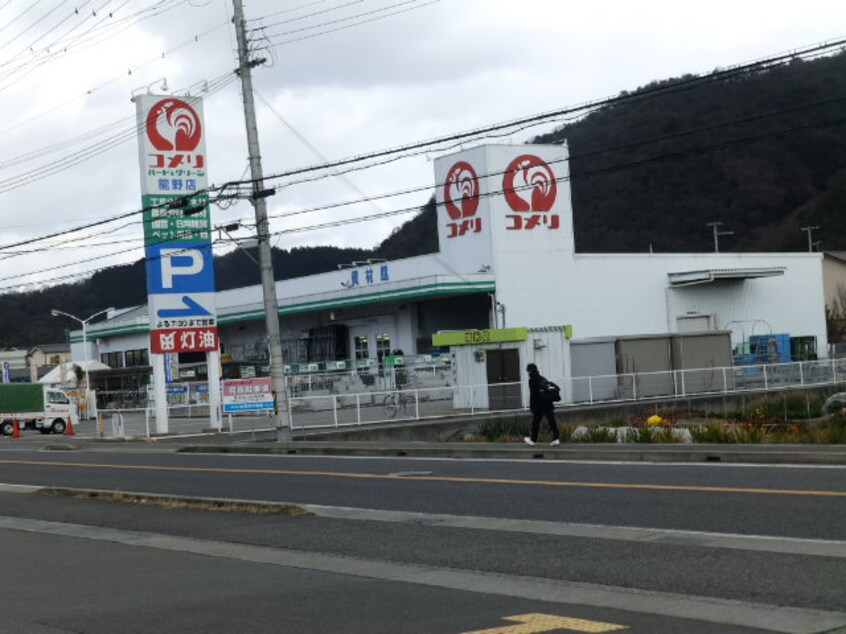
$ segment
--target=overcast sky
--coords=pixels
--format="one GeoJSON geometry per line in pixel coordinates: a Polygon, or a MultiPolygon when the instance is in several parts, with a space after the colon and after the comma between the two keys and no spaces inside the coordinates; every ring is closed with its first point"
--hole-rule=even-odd
{"type": "MultiPolygon", "coordinates": [[[[520,118],[617,94],[656,80],[737,64],[842,36],[843,0],[714,2],[614,1],[581,3],[549,0],[245,0],[255,56],[268,60],[254,71],[259,134],[266,175],[520,118]]],[[[209,182],[216,184],[246,176],[247,154],[239,83],[231,75],[236,63],[231,0],[10,0],[0,2],[0,206],[3,246],[139,209],[140,181],[132,93],[158,91],[164,77],[171,92],[199,94],[206,80],[211,88],[205,102],[209,182]],[[61,45],[43,50],[68,31],[61,45]]],[[[317,181],[280,187],[269,203],[272,232],[424,204],[434,189],[431,154],[317,181]],[[418,194],[282,218],[290,212],[428,185],[418,194]]],[[[142,226],[123,222],[76,235],[71,243],[33,245],[34,254],[0,259],[0,291],[17,290],[17,284],[48,280],[142,258],[142,226]]],[[[272,242],[281,248],[317,244],[371,248],[411,215],[335,228],[278,235],[272,242]]],[[[226,209],[213,208],[213,225],[253,221],[253,209],[244,200],[226,209]]],[[[550,124],[516,133],[509,140],[518,144],[551,128],[550,124]]],[[[233,247],[220,243],[219,253],[233,247]]]]}

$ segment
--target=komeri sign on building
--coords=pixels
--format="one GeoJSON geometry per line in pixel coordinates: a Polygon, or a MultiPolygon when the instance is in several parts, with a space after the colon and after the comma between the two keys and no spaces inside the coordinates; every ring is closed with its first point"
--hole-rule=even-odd
{"type": "Polygon", "coordinates": [[[181,98],[151,95],[135,96],[139,131],[139,152],[144,216],[145,250],[152,353],[168,353],[213,351],[219,348],[215,301],[215,287],[211,241],[211,225],[208,201],[204,126],[201,99],[190,97],[181,98]]]}

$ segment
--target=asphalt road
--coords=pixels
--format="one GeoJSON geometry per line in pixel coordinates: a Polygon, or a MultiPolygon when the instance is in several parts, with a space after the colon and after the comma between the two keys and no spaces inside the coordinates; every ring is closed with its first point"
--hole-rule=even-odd
{"type": "Polygon", "coordinates": [[[27,493],[0,492],[0,555],[16,574],[0,576],[0,590],[6,595],[23,575],[48,586],[48,603],[19,593],[12,612],[21,632],[248,631],[440,632],[458,634],[492,629],[500,634],[542,631],[616,631],[580,624],[584,620],[624,626],[631,632],[823,632],[846,626],[846,484],[843,467],[804,467],[347,458],[288,456],[191,455],[131,446],[118,450],[45,452],[4,445],[0,451],[0,483],[18,484],[297,503],[311,512],[302,516],[210,512],[27,493]],[[548,615],[513,621],[503,619],[528,614],[548,615]]]}

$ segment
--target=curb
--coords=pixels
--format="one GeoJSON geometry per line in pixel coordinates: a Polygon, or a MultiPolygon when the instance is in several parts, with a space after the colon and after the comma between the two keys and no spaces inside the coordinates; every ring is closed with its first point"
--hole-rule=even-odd
{"type": "Polygon", "coordinates": [[[663,462],[698,463],[828,465],[846,465],[846,452],[830,451],[751,451],[692,447],[687,450],[626,449],[550,447],[463,447],[459,444],[453,444],[416,446],[409,444],[386,445],[302,443],[282,443],[269,445],[196,445],[180,447],[178,453],[213,454],[348,456],[483,459],[584,461],[663,462]]]}
{"type": "Polygon", "coordinates": [[[148,493],[130,493],[97,489],[50,487],[32,487],[38,494],[136,504],[166,506],[179,506],[192,509],[211,511],[246,512],[257,513],[275,513],[298,516],[305,515],[313,515],[311,511],[299,505],[281,502],[262,501],[226,498],[188,496],[148,493]]]}

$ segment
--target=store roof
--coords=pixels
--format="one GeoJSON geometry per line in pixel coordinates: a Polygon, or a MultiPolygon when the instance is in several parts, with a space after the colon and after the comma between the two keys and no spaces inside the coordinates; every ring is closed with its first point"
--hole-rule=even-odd
{"type": "MultiPolygon", "coordinates": [[[[278,313],[282,315],[333,310],[361,305],[374,304],[467,294],[491,292],[496,288],[494,274],[476,274],[472,275],[429,275],[371,285],[366,284],[352,288],[342,283],[338,284],[338,290],[290,296],[277,286],[278,302],[278,313]]],[[[263,318],[264,310],[260,285],[217,293],[217,323],[221,325],[263,318]]],[[[88,327],[88,339],[144,332],[149,332],[149,319],[147,306],[137,306],[118,315],[88,327]]],[[[72,341],[81,341],[81,331],[72,332],[72,341]]]]}
{"type": "Polygon", "coordinates": [[[745,280],[785,275],[785,267],[750,267],[746,268],[734,268],[720,269],[716,268],[676,272],[669,272],[668,276],[671,287],[677,287],[710,283],[720,280],[745,280]]]}

